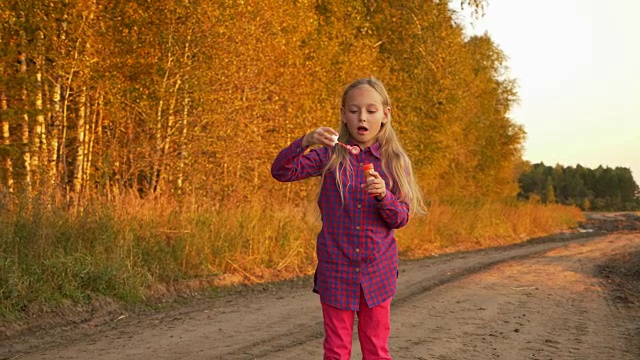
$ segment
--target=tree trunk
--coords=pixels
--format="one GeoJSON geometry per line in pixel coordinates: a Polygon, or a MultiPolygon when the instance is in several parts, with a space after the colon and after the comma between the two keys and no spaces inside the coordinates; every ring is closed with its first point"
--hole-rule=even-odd
{"type": "MultiPolygon", "coordinates": [[[[36,109],[36,120],[33,142],[33,156],[31,160],[31,164],[35,174],[38,174],[38,178],[45,172],[40,171],[40,166],[41,160],[44,160],[46,152],[47,144],[45,124],[45,117],[43,103],[43,87],[44,89],[42,78],[42,56],[38,56],[37,64],[36,81],[37,89],[35,105],[36,109]]],[[[39,184],[41,179],[37,179],[35,183],[39,184]]]]}
{"type": "MultiPolygon", "coordinates": [[[[184,179],[184,169],[187,156],[186,143],[188,128],[188,123],[189,105],[190,101],[188,87],[189,82],[187,77],[184,88],[183,111],[180,124],[181,130],[178,141],[178,160],[176,186],[179,193],[183,193],[184,179]]],[[[188,34],[186,42],[183,59],[183,66],[189,66],[191,38],[191,33],[188,34]]],[[[186,2],[188,5],[188,0],[186,2]]]]}
{"type": "Polygon", "coordinates": [[[185,95],[185,99],[183,101],[183,112],[181,122],[181,132],[179,140],[179,155],[178,160],[177,181],[176,185],[179,192],[182,193],[184,184],[184,173],[186,158],[187,158],[186,141],[188,130],[188,121],[189,103],[189,99],[188,95],[185,95]]]}
{"type": "MultiPolygon", "coordinates": [[[[161,176],[162,151],[164,147],[163,143],[168,140],[164,136],[165,133],[163,123],[162,112],[163,114],[164,98],[166,91],[167,85],[169,81],[169,76],[173,61],[173,55],[169,52],[165,72],[160,91],[158,105],[156,115],[155,141],[156,139],[154,159],[152,169],[150,182],[149,183],[151,191],[156,192],[158,191],[159,183],[161,176]]],[[[169,49],[171,46],[172,42],[170,37],[169,42],[169,49]]]]}
{"type": "Polygon", "coordinates": [[[81,195],[83,183],[82,184],[83,176],[86,141],[86,95],[87,89],[83,86],[78,97],[77,132],[77,146],[73,172],[73,192],[76,199],[76,204],[79,204],[81,195]]]}
{"type": "Polygon", "coordinates": [[[7,150],[10,144],[10,128],[8,118],[6,117],[8,108],[7,100],[5,91],[3,88],[0,92],[0,119],[2,140],[2,144],[5,148],[6,153],[2,155],[2,167],[5,173],[6,190],[10,193],[14,193],[13,166],[11,157],[7,150]]]}
{"type": "Polygon", "coordinates": [[[86,127],[89,128],[90,127],[88,134],[88,143],[86,147],[85,160],[86,158],[85,164],[83,184],[89,184],[89,178],[91,174],[91,169],[93,150],[95,140],[96,136],[96,128],[99,127],[99,123],[101,120],[102,115],[102,111],[100,107],[101,97],[100,91],[98,89],[96,96],[95,102],[93,108],[92,115],[92,119],[90,125],[86,127]]]}
{"type": "Polygon", "coordinates": [[[65,95],[62,104],[62,108],[60,126],[60,131],[58,144],[59,148],[58,155],[61,168],[60,173],[60,178],[63,188],[67,188],[69,181],[69,171],[67,161],[67,149],[66,142],[68,123],[69,100],[70,96],[70,89],[75,69],[71,69],[64,91],[65,95]]]}
{"type": "Polygon", "coordinates": [[[22,151],[22,156],[25,168],[24,187],[24,191],[28,199],[31,195],[32,179],[31,158],[29,122],[28,107],[27,76],[26,35],[23,30],[22,35],[22,47],[23,51],[19,54],[20,73],[22,74],[24,83],[22,87],[22,92],[21,96],[23,113],[22,116],[22,129],[21,133],[22,151]]]}
{"type": "Polygon", "coordinates": [[[54,74],[53,87],[50,106],[51,110],[49,119],[48,134],[49,143],[47,149],[47,184],[53,192],[59,186],[58,182],[61,180],[60,175],[59,163],[61,142],[61,130],[63,115],[62,82],[64,77],[62,70],[62,60],[66,55],[66,47],[65,49],[67,21],[59,21],[58,28],[56,51],[59,59],[54,62],[54,74]]]}
{"type": "Polygon", "coordinates": [[[49,137],[50,143],[47,149],[48,150],[47,157],[47,177],[48,185],[52,191],[55,189],[59,180],[58,164],[59,148],[59,140],[62,115],[61,92],[62,86],[61,84],[62,74],[58,73],[53,86],[52,101],[52,111],[50,115],[49,130],[49,137]]]}
{"type": "Polygon", "coordinates": [[[170,146],[175,121],[175,117],[174,113],[178,95],[178,92],[181,81],[178,79],[175,86],[172,99],[170,103],[168,111],[169,113],[166,127],[165,127],[163,135],[163,143],[160,154],[156,186],[153,192],[159,192],[164,185],[166,178],[165,170],[166,162],[170,146]]]}

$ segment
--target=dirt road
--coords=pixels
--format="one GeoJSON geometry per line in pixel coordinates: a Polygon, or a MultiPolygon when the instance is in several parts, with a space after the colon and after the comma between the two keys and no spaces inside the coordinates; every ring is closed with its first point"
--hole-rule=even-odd
{"type": "MultiPolygon", "coordinates": [[[[640,359],[640,314],[637,307],[615,301],[597,267],[613,257],[640,250],[640,231],[576,238],[576,234],[569,234],[509,247],[448,255],[401,263],[398,291],[392,306],[392,336],[390,344],[394,359],[595,359],[640,359]]],[[[91,329],[82,327],[66,331],[54,330],[17,339],[0,340],[0,358],[9,359],[271,359],[321,359],[323,335],[319,299],[310,290],[309,279],[262,287],[212,299],[203,299],[176,309],[144,316],[131,315],[91,329]]],[[[361,358],[357,341],[355,336],[353,359],[361,358]]]]}

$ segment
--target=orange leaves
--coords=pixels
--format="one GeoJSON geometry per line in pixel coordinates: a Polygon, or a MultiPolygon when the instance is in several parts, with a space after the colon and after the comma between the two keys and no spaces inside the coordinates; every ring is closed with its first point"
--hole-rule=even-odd
{"type": "MultiPolygon", "coordinates": [[[[272,188],[265,170],[279,149],[316,126],[336,126],[339,121],[339,98],[343,87],[357,77],[376,76],[386,84],[394,104],[394,124],[416,166],[429,194],[468,195],[471,190],[481,195],[497,183],[513,183],[507,170],[518,157],[523,132],[506,116],[516,98],[514,83],[501,77],[505,58],[488,38],[465,39],[460,28],[453,21],[446,2],[346,0],[329,0],[213,2],[196,0],[139,0],[94,8],[95,15],[90,25],[83,16],[84,0],[70,0],[68,8],[50,7],[37,10],[52,13],[40,18],[46,33],[43,52],[56,63],[44,66],[44,79],[50,83],[65,80],[63,91],[71,114],[77,113],[76,97],[81,86],[104,89],[105,103],[98,111],[110,124],[102,130],[105,143],[96,145],[87,156],[102,173],[94,176],[123,187],[142,188],[166,178],[168,191],[179,184],[200,191],[215,189],[215,196],[228,196],[234,191],[254,191],[258,186],[272,188]],[[66,19],[64,39],[57,34],[60,24],[57,19],[66,19]],[[108,167],[96,163],[109,158],[108,167]],[[77,77],[80,67],[84,76],[77,77]],[[246,163],[249,169],[239,170],[246,163]]],[[[484,0],[468,0],[463,3],[480,9],[484,0]]],[[[2,4],[0,18],[9,19],[12,13],[2,4]]],[[[11,29],[3,27],[3,40],[19,39],[8,34],[11,29]]],[[[76,139],[78,129],[70,127],[69,139],[76,139]]]]}

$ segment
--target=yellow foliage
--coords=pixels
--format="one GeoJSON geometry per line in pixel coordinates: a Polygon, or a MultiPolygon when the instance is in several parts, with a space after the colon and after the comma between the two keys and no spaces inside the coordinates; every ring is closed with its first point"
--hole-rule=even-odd
{"type": "MultiPolygon", "coordinates": [[[[339,119],[339,98],[343,87],[356,78],[374,76],[385,82],[393,102],[395,126],[412,160],[421,185],[430,199],[480,198],[499,199],[513,197],[517,191],[515,168],[520,161],[524,130],[506,116],[517,97],[513,80],[504,77],[505,57],[488,36],[467,38],[453,19],[447,2],[331,0],[327,1],[268,1],[218,2],[169,0],[90,6],[83,0],[71,0],[67,7],[55,2],[42,7],[12,0],[2,9],[3,19],[17,19],[20,12],[30,15],[24,21],[1,27],[3,43],[10,45],[0,67],[9,69],[19,51],[34,60],[28,63],[27,76],[19,79],[14,71],[6,83],[31,81],[39,71],[45,83],[29,83],[27,98],[28,111],[43,112],[55,121],[29,131],[43,135],[29,147],[35,154],[24,154],[24,150],[3,152],[2,158],[11,157],[13,168],[3,164],[3,184],[14,178],[24,188],[37,188],[44,183],[51,184],[46,191],[66,189],[68,178],[76,183],[74,199],[82,199],[84,193],[112,194],[132,189],[146,195],[197,193],[217,201],[248,198],[256,191],[269,190],[275,198],[290,200],[312,197],[313,185],[282,186],[269,179],[268,167],[279,150],[309,130],[320,125],[337,126],[339,119]],[[47,96],[44,109],[35,109],[35,98],[47,96]],[[62,32],[56,20],[66,18],[62,32]],[[44,162],[35,155],[47,153],[49,157],[44,162]],[[79,128],[76,120],[86,118],[79,128]],[[21,41],[22,34],[33,41],[21,41]]],[[[20,105],[11,102],[2,120],[9,123],[8,148],[21,149],[20,105]]],[[[19,98],[24,92],[21,86],[2,88],[8,98],[19,98]]],[[[464,1],[468,5],[481,10],[485,1],[464,1]]]]}

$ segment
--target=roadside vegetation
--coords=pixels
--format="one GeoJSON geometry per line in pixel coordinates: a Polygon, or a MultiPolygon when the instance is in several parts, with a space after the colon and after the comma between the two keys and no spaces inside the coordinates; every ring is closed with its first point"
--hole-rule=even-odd
{"type": "MultiPolygon", "coordinates": [[[[89,201],[80,211],[72,212],[63,207],[44,207],[40,205],[18,211],[2,212],[0,222],[0,316],[5,319],[16,318],[35,309],[90,302],[97,296],[107,296],[126,303],[142,302],[162,293],[161,288],[172,287],[190,290],[209,287],[273,281],[311,274],[315,267],[315,237],[320,225],[312,203],[306,206],[290,206],[264,196],[258,196],[238,204],[212,203],[193,198],[179,202],[168,199],[141,199],[135,196],[123,196],[106,203],[89,201]]],[[[509,244],[571,228],[581,217],[580,210],[559,205],[478,203],[472,204],[440,204],[432,204],[428,216],[412,218],[410,225],[398,232],[399,247],[403,258],[414,258],[443,253],[509,244]]]]}

